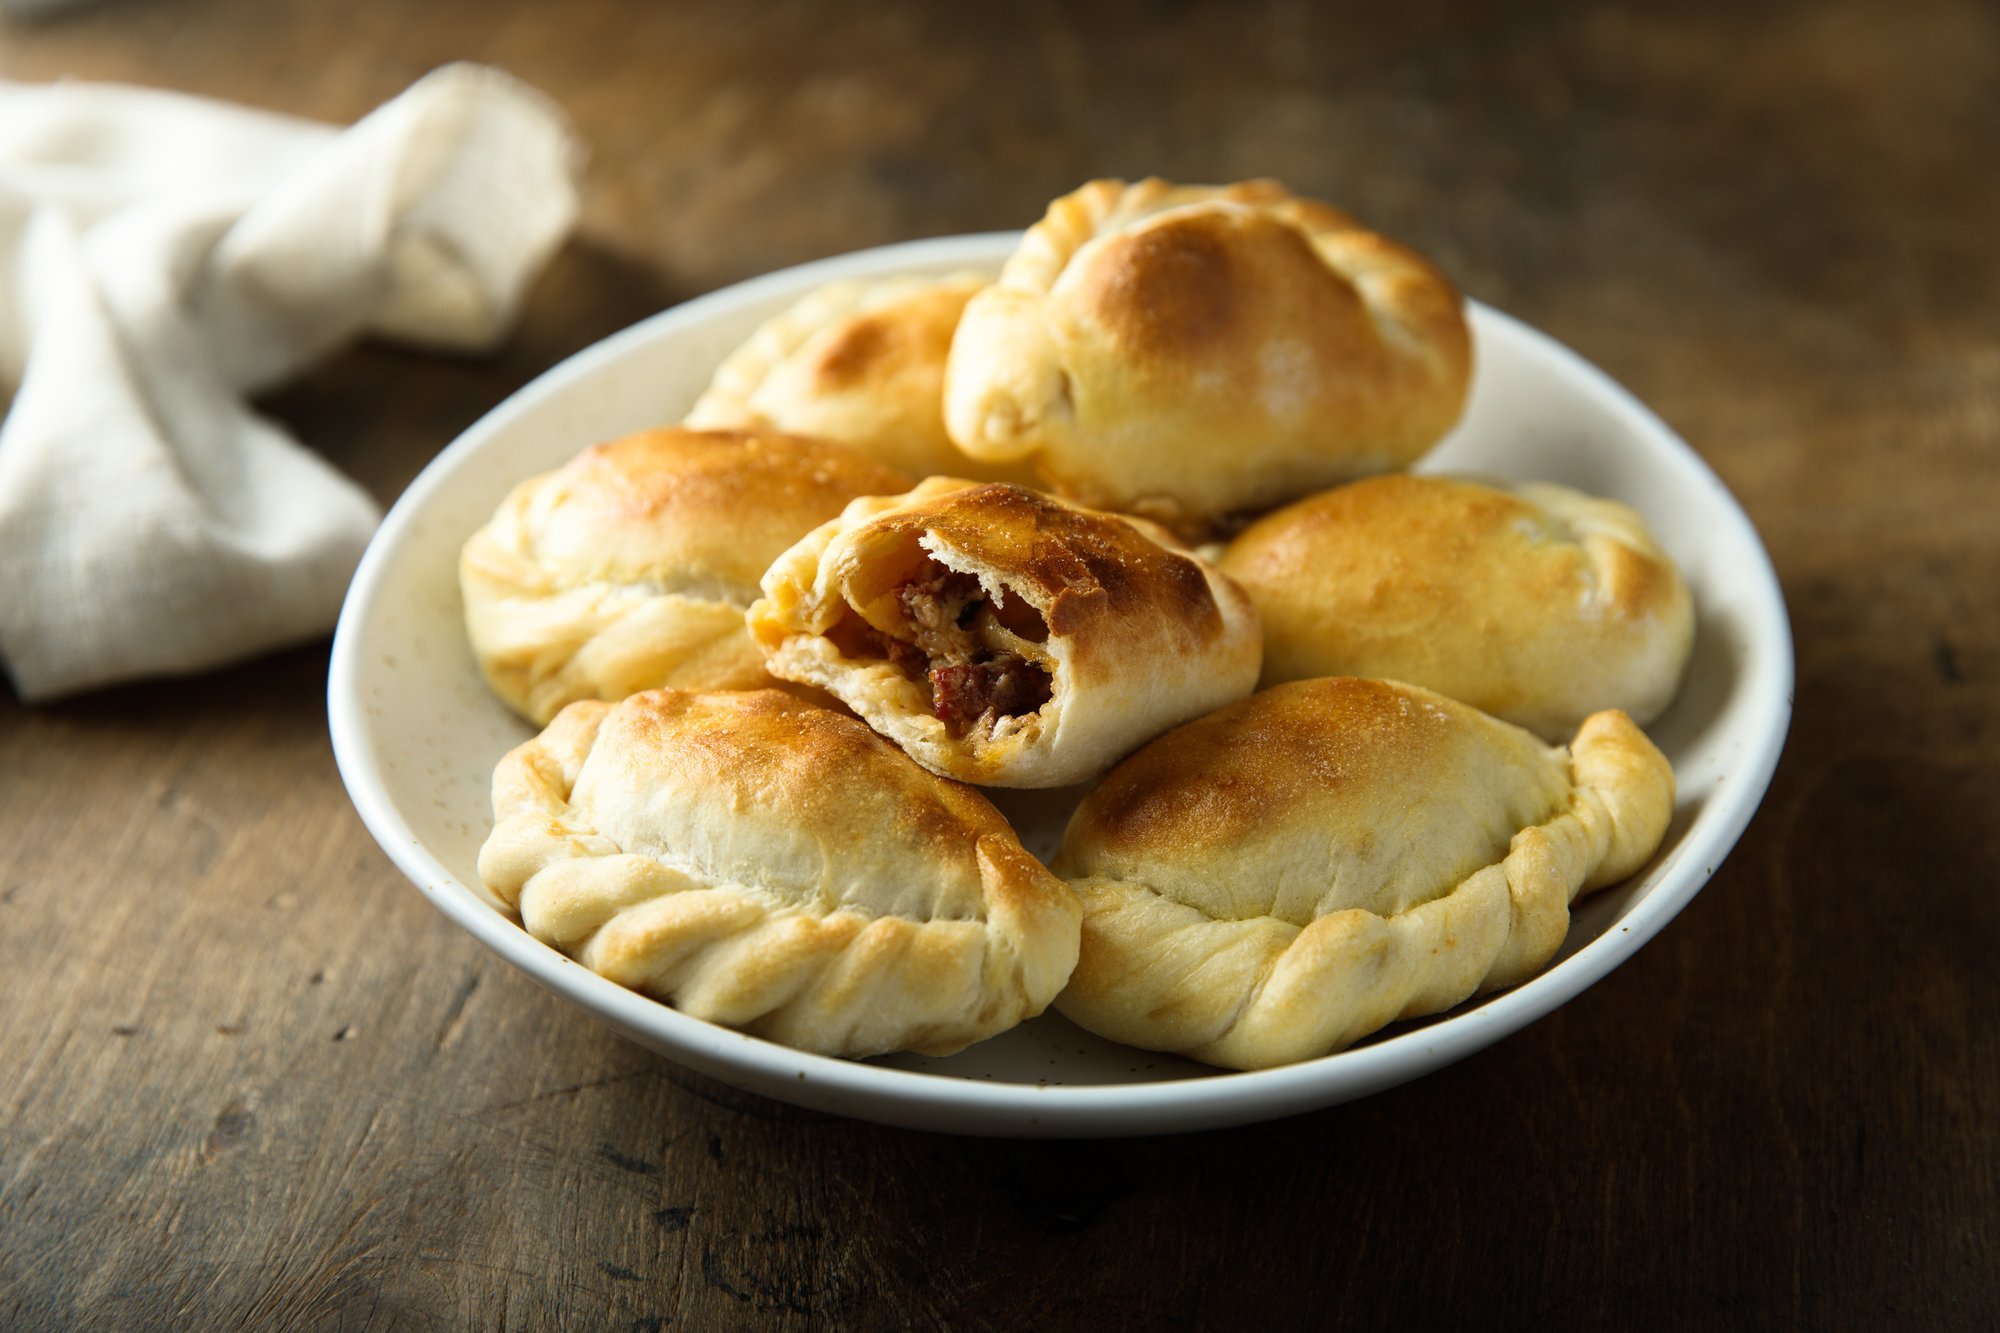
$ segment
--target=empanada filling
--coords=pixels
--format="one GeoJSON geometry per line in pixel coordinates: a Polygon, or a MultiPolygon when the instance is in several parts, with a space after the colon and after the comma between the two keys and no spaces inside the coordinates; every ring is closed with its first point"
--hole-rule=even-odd
{"type": "Polygon", "coordinates": [[[884,632],[851,613],[828,634],[846,657],[885,659],[919,685],[929,685],[932,712],[956,738],[977,730],[993,733],[1005,720],[1036,713],[1053,697],[1050,668],[1025,654],[1048,638],[1047,626],[1039,612],[1018,595],[993,598],[977,578],[928,559],[893,591],[894,614],[886,618],[898,621],[899,632],[884,632]]]}

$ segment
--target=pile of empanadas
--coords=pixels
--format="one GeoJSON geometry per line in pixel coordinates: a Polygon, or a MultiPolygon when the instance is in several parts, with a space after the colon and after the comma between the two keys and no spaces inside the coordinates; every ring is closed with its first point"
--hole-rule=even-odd
{"type": "Polygon", "coordinates": [[[1560,947],[1578,894],[1635,873],[1658,849],[1674,802],[1671,767],[1640,729],[1671,703],[1692,646],[1692,610],[1682,578],[1633,510],[1555,485],[1507,486],[1404,473],[1456,424],[1470,381],[1471,345],[1459,295],[1420,255],[1272,182],[1192,187],[1099,180],[1054,203],[999,272],[827,287],[770,321],[724,363],[684,423],[602,444],[518,486],[463,550],[461,582],[473,651],[496,694],[545,731],[501,760],[480,875],[530,932],[600,973],[696,1016],[824,1054],[949,1053],[1055,1007],[1094,1033],[1238,1069],[1297,1061],[1533,975],[1560,947]],[[979,788],[1085,785],[1058,855],[1045,867],[979,788]]]}

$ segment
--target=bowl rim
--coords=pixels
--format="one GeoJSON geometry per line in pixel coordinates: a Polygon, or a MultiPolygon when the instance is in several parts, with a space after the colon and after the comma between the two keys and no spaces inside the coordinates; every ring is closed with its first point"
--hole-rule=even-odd
{"type": "Polygon", "coordinates": [[[1633,955],[1694,898],[1739,839],[1769,786],[1789,729],[1795,669],[1789,617],[1769,554],[1741,506],[1699,454],[1632,394],[1580,355],[1527,324],[1470,300],[1470,317],[1520,339],[1706,489],[1716,510],[1758,556],[1750,568],[1732,569],[1762,629],[1764,652],[1750,655],[1739,689],[1753,693],[1756,715],[1771,718],[1673,850],[1681,863],[1600,936],[1522,984],[1416,1029],[1309,1061],[1270,1069],[1118,1084],[1030,1084],[993,1081],[810,1054],[696,1019],[605,979],[541,942],[492,907],[427,849],[389,794],[361,700],[362,622],[396,570],[396,556],[434,494],[511,419],[645,345],[728,310],[790,291],[897,268],[995,263],[1011,251],[1020,233],[991,231],[878,246],[782,269],[697,297],[619,330],[558,363],[490,409],[433,458],[393,504],[358,565],[335,630],[328,675],[329,727],[336,765],[364,825],[397,867],[442,914],[534,980],[620,1028],[648,1033],[650,1048],[697,1070],[760,1093],[878,1121],[960,1132],[1111,1134],[1170,1132],[1269,1119],[1373,1093],[1469,1056],[1565,1004],[1633,955]],[[786,1095],[797,1085],[811,1085],[811,1097],[786,1095]]]}

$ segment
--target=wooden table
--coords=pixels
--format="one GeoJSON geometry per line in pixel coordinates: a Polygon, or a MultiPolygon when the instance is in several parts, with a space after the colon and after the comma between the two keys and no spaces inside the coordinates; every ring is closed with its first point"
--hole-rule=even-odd
{"type": "Polygon", "coordinates": [[[1462,1065],[1360,1103],[1242,1131],[1087,1145],[966,1140],[834,1120],[729,1090],[630,1047],[498,962],[427,906],[375,848],[343,796],[326,740],[323,642],[193,680],[146,683],[40,708],[0,706],[0,1327],[780,1327],[1421,1326],[1995,1327],[2000,1310],[2000,184],[2000,21],[1977,1],[1651,7],[1387,5],[1343,16],[1297,4],[957,7],[573,3],[189,0],[105,5],[57,21],[0,23],[0,77],[130,79],[348,121],[453,57],[503,64],[562,102],[593,149],[582,232],[541,284],[517,339],[494,361],[458,363],[363,347],[272,398],[269,409],[388,500],[457,431],[541,368],[651,310],[753,273],[871,243],[1028,223],[1047,199],[1093,174],[1276,175],[1430,251],[1469,291],[1557,335],[1622,379],[1694,442],[1742,500],[1770,545],[1795,619],[1800,675],[1791,744],[1760,816],[1701,897],[1632,962],[1555,1014],[1462,1065]]]}

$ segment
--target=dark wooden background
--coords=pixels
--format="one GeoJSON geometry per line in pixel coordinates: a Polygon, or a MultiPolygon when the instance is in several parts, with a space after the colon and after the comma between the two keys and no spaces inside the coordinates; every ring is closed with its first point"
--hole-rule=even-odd
{"type": "Polygon", "coordinates": [[[345,122],[454,57],[505,65],[560,100],[592,148],[583,226],[496,360],[458,363],[363,347],[270,399],[268,408],[389,500],[454,433],[548,364],[658,307],[772,267],[898,238],[1027,224],[1048,198],[1095,174],[1277,175],[1420,245],[1475,294],[1541,326],[1610,370],[1686,434],[1742,499],[1776,558],[1798,635],[1798,715],[1776,784],[1742,844],[1695,903],[1636,959],[1550,1018],[1457,1067],[1362,1103],[1240,1131],[1091,1145],[964,1140],[834,1120],[727,1090],[626,1045],[496,961],[429,908],[380,855],[343,797],[325,734],[323,643],[215,674],[25,709],[0,690],[0,1327],[1218,1327],[1964,1327],[2000,1325],[2000,610],[2000,10],[1981,2],[1631,5],[868,5],[132,0],[37,23],[0,21],[0,77],[136,80],[345,122]]]}

